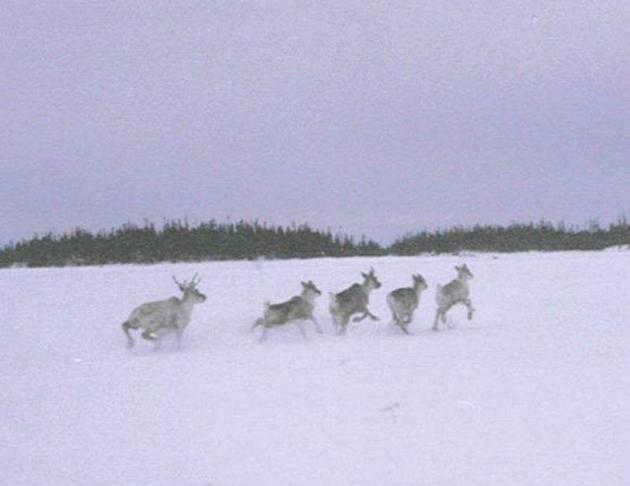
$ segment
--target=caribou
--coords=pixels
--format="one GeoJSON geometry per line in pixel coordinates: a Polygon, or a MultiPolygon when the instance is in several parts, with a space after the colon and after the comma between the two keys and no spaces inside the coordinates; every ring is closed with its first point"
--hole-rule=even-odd
{"type": "Polygon", "coordinates": [[[387,303],[392,313],[393,323],[401,328],[405,334],[410,334],[406,326],[412,322],[414,312],[419,305],[421,295],[423,291],[427,289],[427,284],[425,280],[420,274],[412,275],[413,283],[412,287],[399,288],[389,293],[387,297],[387,303]]]}
{"type": "Polygon", "coordinates": [[[260,341],[266,340],[268,329],[275,326],[279,326],[296,321],[304,339],[306,335],[300,321],[307,319],[313,322],[317,332],[321,333],[322,331],[313,313],[316,298],[321,295],[321,292],[311,280],[307,282],[301,282],[302,288],[301,294],[293,297],[288,301],[276,304],[264,303],[264,308],[263,317],[256,320],[251,329],[252,330],[259,326],[263,326],[263,332],[261,336],[260,341]]]}
{"type": "Polygon", "coordinates": [[[341,292],[336,294],[330,293],[330,297],[329,310],[332,316],[335,328],[340,335],[345,334],[346,328],[349,320],[354,314],[361,313],[363,314],[354,318],[352,322],[358,322],[368,317],[375,321],[380,319],[368,310],[369,296],[372,290],[380,288],[381,284],[377,278],[372,267],[368,273],[361,272],[364,280],[362,284],[356,283],[341,292]]]}
{"type": "Polygon", "coordinates": [[[468,280],[474,277],[465,263],[461,266],[455,266],[458,276],[453,280],[445,286],[438,284],[437,288],[436,297],[437,309],[433,326],[433,330],[438,330],[438,323],[439,317],[444,324],[446,321],[446,312],[452,307],[457,304],[462,304],[466,306],[468,310],[467,316],[468,320],[472,319],[474,311],[469,295],[468,280]]]}
{"type": "Polygon", "coordinates": [[[163,336],[174,333],[177,338],[177,344],[180,345],[181,337],[191,319],[193,305],[206,301],[206,296],[199,291],[196,286],[201,282],[196,273],[191,281],[181,283],[173,276],[172,278],[183,294],[182,298],[172,297],[168,299],[146,303],[141,305],[134,309],[127,320],[122,324],[122,328],[127,338],[127,344],[129,348],[134,346],[135,342],[131,335],[130,330],[142,329],[141,337],[154,343],[158,346],[163,336]]]}

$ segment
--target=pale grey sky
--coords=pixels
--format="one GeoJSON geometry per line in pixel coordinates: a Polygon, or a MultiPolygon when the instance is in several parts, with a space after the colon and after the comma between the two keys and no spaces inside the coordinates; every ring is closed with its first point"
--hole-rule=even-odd
{"type": "Polygon", "coordinates": [[[188,217],[192,221],[258,218],[273,223],[308,222],[313,226],[369,235],[385,243],[404,232],[455,224],[496,223],[545,218],[581,224],[595,217],[605,223],[630,210],[630,11],[629,1],[341,1],[83,1],[32,2],[3,0],[0,15],[0,244],[47,230],[63,231],[78,225],[92,229],[107,228],[132,220],[188,217]]]}

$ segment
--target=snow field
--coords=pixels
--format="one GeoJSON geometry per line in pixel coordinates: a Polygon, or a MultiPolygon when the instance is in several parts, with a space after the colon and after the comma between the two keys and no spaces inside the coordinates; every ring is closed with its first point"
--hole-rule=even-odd
{"type": "Polygon", "coordinates": [[[0,294],[6,331],[0,345],[0,422],[2,483],[26,485],[426,485],[630,485],[630,345],[630,253],[624,252],[396,257],[38,269],[0,270],[0,294]],[[180,351],[167,346],[158,352],[141,339],[128,351],[120,325],[137,304],[178,294],[170,275],[188,279],[197,271],[204,277],[199,288],[209,299],[195,308],[180,351]],[[281,302],[301,291],[299,281],[312,279],[322,291],[315,313],[326,334],[318,335],[306,321],[307,341],[294,325],[271,329],[266,342],[258,343],[248,327],[261,315],[263,301],[281,302]],[[372,265],[384,286],[372,294],[370,308],[383,321],[351,323],[344,338],[332,335],[327,292],[337,292],[354,282],[372,265]],[[448,313],[451,327],[432,332],[435,285],[455,278],[454,265],[466,262],[476,277],[469,283],[476,317],[469,323],[463,305],[448,313]],[[411,285],[411,273],[422,273],[428,284],[408,336],[392,326],[384,296],[396,287],[411,285]]]}

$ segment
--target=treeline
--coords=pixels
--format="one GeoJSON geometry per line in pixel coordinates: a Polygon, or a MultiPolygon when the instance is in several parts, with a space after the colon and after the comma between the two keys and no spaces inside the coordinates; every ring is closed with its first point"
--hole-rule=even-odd
{"type": "Polygon", "coordinates": [[[170,221],[158,229],[153,223],[147,222],[143,225],[127,224],[111,231],[94,233],[78,228],[68,233],[57,235],[51,233],[5,246],[0,251],[0,267],[17,265],[31,267],[77,265],[99,265],[115,263],[154,263],[168,261],[190,261],[268,258],[305,258],[325,256],[381,255],[384,251],[377,243],[363,239],[356,243],[352,237],[313,229],[305,224],[287,227],[269,226],[257,222],[217,223],[213,221],[194,226],[185,221],[170,221]]]}
{"type": "Polygon", "coordinates": [[[563,223],[555,224],[544,221],[526,224],[512,224],[508,226],[476,225],[472,227],[456,227],[444,230],[426,231],[400,238],[389,247],[389,253],[397,255],[413,255],[423,253],[452,253],[464,251],[502,252],[578,250],[599,250],[615,246],[630,245],[630,226],[624,216],[616,222],[603,229],[597,222],[591,222],[587,228],[572,227],[568,229],[563,223]]]}
{"type": "Polygon", "coordinates": [[[600,250],[611,246],[630,245],[630,226],[624,217],[604,228],[592,222],[586,229],[545,222],[500,226],[480,225],[422,232],[403,236],[386,248],[367,238],[355,241],[352,237],[314,229],[305,224],[287,227],[270,226],[256,222],[218,223],[214,221],[192,226],[186,221],[171,221],[158,228],[148,221],[143,225],[126,224],[120,228],[94,233],[79,228],[60,235],[48,234],[8,245],[0,249],[0,267],[19,266],[31,267],[77,265],[99,265],[115,263],[148,263],[184,261],[227,260],[266,258],[296,258],[391,255],[413,255],[425,253],[455,253],[463,251],[502,252],[576,250],[600,250]]]}

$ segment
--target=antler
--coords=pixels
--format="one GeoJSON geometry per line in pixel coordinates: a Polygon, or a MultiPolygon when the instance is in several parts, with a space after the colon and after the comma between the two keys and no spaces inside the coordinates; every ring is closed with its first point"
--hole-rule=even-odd
{"type": "Polygon", "coordinates": [[[172,278],[173,280],[180,289],[181,290],[183,291],[185,287],[185,284],[183,284],[177,280],[175,276],[173,274],[172,278]]]}
{"type": "Polygon", "coordinates": [[[187,289],[196,287],[200,282],[201,281],[201,277],[197,278],[198,274],[196,272],[191,281],[185,281],[182,283],[178,281],[174,275],[172,277],[175,283],[177,284],[181,291],[185,291],[187,289]]]}

